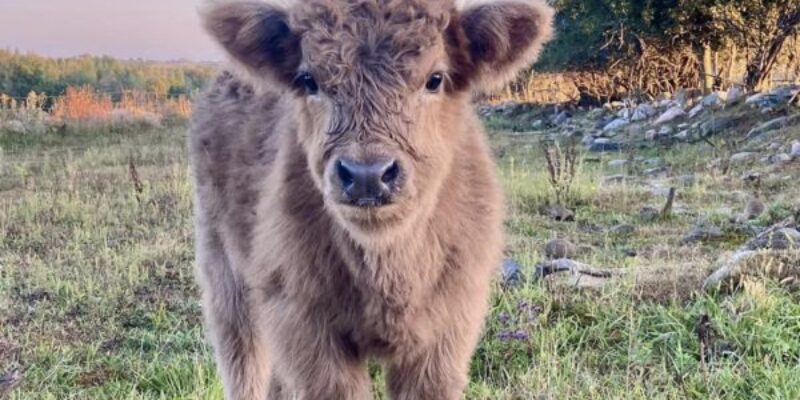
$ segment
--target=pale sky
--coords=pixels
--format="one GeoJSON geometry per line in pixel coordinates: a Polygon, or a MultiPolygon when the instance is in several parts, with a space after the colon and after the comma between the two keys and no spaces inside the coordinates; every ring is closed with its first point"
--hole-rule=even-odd
{"type": "Polygon", "coordinates": [[[223,58],[221,53],[199,26],[197,10],[203,0],[0,0],[0,48],[32,52],[50,56],[61,57],[85,54],[106,55],[121,58],[141,58],[155,60],[168,60],[185,59],[197,61],[217,61],[223,58]]]}

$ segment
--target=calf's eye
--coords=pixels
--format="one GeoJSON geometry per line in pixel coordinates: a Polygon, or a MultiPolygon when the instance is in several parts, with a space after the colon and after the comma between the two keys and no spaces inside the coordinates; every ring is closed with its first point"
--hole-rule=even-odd
{"type": "Polygon", "coordinates": [[[430,92],[434,93],[439,91],[444,81],[444,77],[442,73],[433,73],[429,78],[426,84],[426,90],[430,92]]]}
{"type": "Polygon", "coordinates": [[[304,89],[307,95],[314,95],[318,93],[319,87],[316,81],[313,76],[309,73],[306,72],[299,75],[296,80],[296,85],[304,89]]]}

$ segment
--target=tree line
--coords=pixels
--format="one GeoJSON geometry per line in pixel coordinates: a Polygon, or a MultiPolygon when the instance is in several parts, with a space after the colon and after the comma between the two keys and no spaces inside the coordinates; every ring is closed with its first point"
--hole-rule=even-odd
{"type": "Polygon", "coordinates": [[[752,91],[766,88],[779,63],[793,70],[795,77],[800,70],[797,35],[800,24],[800,0],[552,0],[558,11],[556,20],[557,36],[542,56],[537,70],[575,73],[576,84],[584,96],[601,98],[635,94],[654,95],[682,88],[702,88],[707,91],[737,83],[752,91]]]}
{"type": "Polygon", "coordinates": [[[6,50],[0,50],[0,93],[19,99],[25,98],[32,92],[54,97],[63,95],[69,87],[90,87],[100,92],[109,94],[116,100],[120,99],[124,93],[132,91],[145,92],[164,98],[190,95],[201,89],[214,73],[214,68],[210,65],[183,63],[166,63],[143,61],[127,61],[106,57],[84,56],[69,58],[50,58],[6,50]]]}

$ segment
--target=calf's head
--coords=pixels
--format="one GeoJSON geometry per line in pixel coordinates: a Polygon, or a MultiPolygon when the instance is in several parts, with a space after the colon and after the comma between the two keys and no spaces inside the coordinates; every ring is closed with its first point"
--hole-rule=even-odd
{"type": "Polygon", "coordinates": [[[309,169],[329,211],[352,230],[367,232],[392,226],[410,218],[418,210],[434,202],[452,166],[458,141],[463,139],[463,116],[470,111],[470,94],[492,90],[505,84],[521,69],[530,66],[551,34],[552,10],[541,0],[264,0],[213,1],[204,12],[206,28],[256,83],[285,90],[284,99],[296,105],[297,139],[304,149],[309,169]]]}

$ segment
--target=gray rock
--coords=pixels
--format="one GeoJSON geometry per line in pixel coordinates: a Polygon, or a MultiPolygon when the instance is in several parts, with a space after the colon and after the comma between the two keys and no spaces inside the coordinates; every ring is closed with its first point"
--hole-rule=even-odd
{"type": "Polygon", "coordinates": [[[636,227],[632,225],[628,224],[621,224],[613,226],[609,230],[609,234],[620,236],[627,236],[632,234],[636,232],[636,227]]]}
{"type": "Polygon", "coordinates": [[[616,168],[620,168],[625,166],[626,164],[627,166],[628,161],[623,159],[618,159],[620,160],[612,160],[608,162],[609,167],[616,168]]]}
{"type": "Polygon", "coordinates": [[[595,138],[592,136],[585,136],[582,140],[581,142],[586,146],[590,146],[595,142],[595,138]]]}
{"type": "Polygon", "coordinates": [[[608,176],[602,178],[602,182],[605,184],[618,184],[625,183],[628,179],[625,175],[619,174],[618,175],[614,175],[608,176]]]}
{"type": "Polygon", "coordinates": [[[531,128],[534,129],[539,129],[543,127],[544,126],[544,122],[540,119],[539,120],[535,120],[531,125],[531,128]]]}
{"type": "Polygon", "coordinates": [[[748,139],[771,131],[780,129],[786,126],[789,122],[789,117],[779,117],[766,122],[752,129],[747,135],[748,139]]]}
{"type": "Polygon", "coordinates": [[[577,252],[576,246],[568,241],[563,239],[555,239],[550,241],[545,245],[544,252],[545,256],[550,259],[571,258],[575,256],[577,252]]]}
{"type": "Polygon", "coordinates": [[[736,122],[733,117],[729,116],[724,116],[722,117],[714,117],[700,125],[700,131],[703,136],[712,136],[720,133],[735,126],[736,122]]]}
{"type": "Polygon", "coordinates": [[[612,121],[604,127],[603,126],[603,131],[606,132],[610,132],[618,130],[628,125],[630,123],[625,119],[619,118],[612,121]]]}
{"type": "Polygon", "coordinates": [[[771,229],[759,235],[745,245],[746,249],[751,250],[761,250],[765,249],[782,250],[791,250],[800,249],[800,233],[796,228],[782,227],[784,228],[771,229]]]}
{"type": "Polygon", "coordinates": [[[703,105],[702,104],[698,104],[692,108],[689,112],[689,118],[693,119],[694,118],[701,113],[704,109],[703,105]]]}
{"type": "Polygon", "coordinates": [[[800,158],[800,141],[794,141],[791,146],[790,152],[789,154],[792,159],[796,159],[800,158]]]}
{"type": "Polygon", "coordinates": [[[731,105],[735,104],[741,100],[744,96],[745,92],[743,88],[738,86],[734,86],[728,90],[726,98],[726,105],[731,105]]]}
{"type": "Polygon", "coordinates": [[[566,111],[562,111],[554,117],[553,122],[556,125],[561,125],[568,121],[570,117],[570,116],[566,111]]]}
{"type": "Polygon", "coordinates": [[[734,154],[730,158],[730,162],[734,164],[741,163],[745,163],[753,161],[757,157],[757,153],[749,152],[743,152],[734,154]]]}
{"type": "Polygon", "coordinates": [[[778,153],[768,157],[768,163],[778,166],[786,164],[792,161],[793,159],[790,154],[782,153],[778,153]]]}
{"type": "Polygon", "coordinates": [[[712,242],[722,240],[724,236],[720,228],[712,226],[710,227],[697,227],[685,235],[681,242],[681,243],[686,244],[691,244],[703,242],[712,242]]]}
{"type": "Polygon", "coordinates": [[[590,152],[596,152],[600,153],[605,152],[617,152],[622,151],[622,146],[618,143],[607,141],[601,141],[601,139],[596,139],[591,145],[589,149],[590,152]]]}
{"type": "Polygon", "coordinates": [[[517,286],[521,283],[523,279],[522,268],[517,262],[511,259],[505,259],[502,264],[501,278],[504,286],[508,287],[512,287],[517,286]]]}
{"type": "Polygon", "coordinates": [[[757,93],[747,97],[745,101],[745,104],[750,105],[756,105],[760,103],[766,96],[765,94],[761,93],[757,93]]]}
{"type": "Polygon", "coordinates": [[[705,107],[714,107],[720,105],[722,102],[721,96],[719,92],[715,92],[705,96],[701,102],[701,104],[705,107]]]}
{"type": "Polygon", "coordinates": [[[660,136],[667,136],[672,134],[673,132],[673,128],[667,125],[663,126],[659,129],[658,134],[660,136]]]}
{"type": "Polygon", "coordinates": [[[689,131],[687,130],[683,130],[675,135],[674,138],[680,140],[687,140],[689,137],[689,131]]]}
{"type": "Polygon", "coordinates": [[[656,126],[665,123],[671,122],[686,115],[685,111],[679,106],[673,106],[667,110],[662,114],[661,114],[655,122],[656,126]]]}
{"type": "Polygon", "coordinates": [[[549,217],[556,221],[565,222],[569,222],[575,220],[574,212],[561,205],[556,205],[548,208],[547,212],[549,217]]]}
{"type": "Polygon", "coordinates": [[[662,175],[664,175],[670,172],[669,168],[665,166],[661,166],[657,167],[645,169],[643,172],[643,175],[649,177],[654,177],[662,175]]]}

